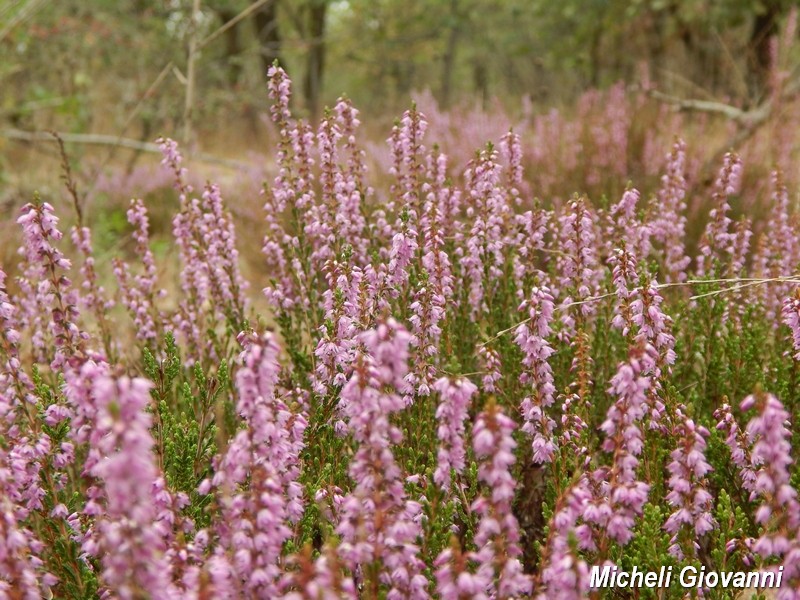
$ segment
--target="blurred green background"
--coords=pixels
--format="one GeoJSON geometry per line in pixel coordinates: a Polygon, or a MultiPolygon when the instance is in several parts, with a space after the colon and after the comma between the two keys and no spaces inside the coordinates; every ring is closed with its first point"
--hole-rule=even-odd
{"type": "Polygon", "coordinates": [[[631,83],[646,81],[664,91],[684,96],[717,98],[746,107],[760,101],[769,72],[771,43],[794,3],[788,0],[557,0],[161,0],[0,0],[0,113],[3,126],[27,130],[101,131],[150,141],[161,131],[179,130],[183,124],[190,56],[194,55],[194,93],[190,115],[193,126],[208,141],[222,127],[251,131],[265,108],[265,70],[277,57],[297,85],[296,111],[313,115],[345,92],[366,115],[393,115],[407,106],[411,91],[429,89],[441,107],[488,102],[497,97],[512,108],[524,97],[539,106],[568,102],[587,87],[603,87],[621,79],[631,83]]]}

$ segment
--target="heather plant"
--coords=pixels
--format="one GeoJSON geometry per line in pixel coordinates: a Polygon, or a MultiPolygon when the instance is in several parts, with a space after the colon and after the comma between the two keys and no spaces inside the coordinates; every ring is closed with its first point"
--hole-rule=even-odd
{"type": "MultiPolygon", "coordinates": [[[[603,161],[560,157],[599,188],[612,178],[605,198],[582,194],[559,200],[541,173],[526,174],[526,136],[515,129],[480,142],[463,164],[448,158],[435,136],[449,126],[414,104],[390,129],[387,173],[379,173],[359,137],[359,111],[344,97],[315,124],[295,117],[291,109],[291,80],[275,65],[268,85],[277,142],[273,170],[262,191],[263,223],[248,223],[263,234],[260,269],[245,276],[230,195],[214,181],[198,186],[174,140],[160,139],[164,169],[178,196],[171,234],[180,274],[171,282],[155,246],[148,202],[133,198],[126,213],[134,252],[103,262],[93,247],[91,221],[74,194],[77,224],[66,241],[54,204],[36,196],[19,213],[22,244],[17,276],[0,275],[0,598],[550,598],[615,597],[615,590],[589,590],[591,567],[783,571],[782,599],[800,596],[800,515],[796,489],[800,479],[793,457],[800,367],[799,227],[786,180],[777,167],[765,192],[766,215],[749,214],[738,193],[748,162],[734,153],[725,154],[705,198],[691,198],[690,140],[662,139],[661,178],[631,184],[626,132],[632,127],[621,88],[583,100],[588,129],[564,138],[565,147],[590,135],[603,161]],[[697,237],[689,232],[689,204],[711,206],[697,237]],[[592,125],[590,117],[600,102],[608,123],[592,125]]],[[[674,584],[641,597],[732,597],[733,591],[712,587],[686,591],[674,584]]],[[[545,132],[569,127],[551,114],[535,127],[545,132]]],[[[534,155],[536,165],[557,158],[534,155]]]]}

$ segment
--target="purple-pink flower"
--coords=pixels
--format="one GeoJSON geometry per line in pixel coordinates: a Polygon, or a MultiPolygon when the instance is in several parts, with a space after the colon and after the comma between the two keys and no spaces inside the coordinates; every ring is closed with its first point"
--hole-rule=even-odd
{"type": "Polygon", "coordinates": [[[436,417],[439,422],[437,433],[440,445],[437,456],[437,467],[434,473],[434,481],[444,489],[449,490],[451,483],[451,470],[458,474],[463,473],[466,463],[465,434],[465,423],[467,419],[471,399],[477,391],[477,387],[472,382],[465,378],[451,379],[443,376],[434,383],[433,388],[439,395],[441,399],[436,412],[436,417]]]}

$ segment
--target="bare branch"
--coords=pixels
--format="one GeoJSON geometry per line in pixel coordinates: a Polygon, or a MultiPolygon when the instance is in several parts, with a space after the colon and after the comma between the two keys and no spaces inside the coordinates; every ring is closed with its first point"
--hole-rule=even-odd
{"type": "Polygon", "coordinates": [[[715,113],[723,115],[735,121],[742,122],[749,113],[733,106],[719,102],[695,99],[684,99],[673,96],[655,90],[651,90],[647,93],[653,98],[659,101],[676,106],[678,110],[685,111],[691,111],[715,113]]]}
{"type": "Polygon", "coordinates": [[[250,6],[249,6],[198,43],[197,48],[198,50],[202,49],[232,27],[266,4],[276,0],[259,0],[250,6]]]}
{"type": "Polygon", "coordinates": [[[677,110],[702,112],[722,115],[737,123],[741,127],[726,143],[708,159],[700,172],[709,173],[715,166],[725,152],[739,147],[754,135],[764,123],[768,121],[772,115],[774,102],[777,98],[778,104],[795,96],[800,92],[800,73],[795,69],[790,79],[783,87],[755,108],[746,111],[736,107],[720,102],[695,99],[683,99],[654,90],[649,90],[648,95],[658,101],[673,105],[677,110]]]}
{"type": "MultiPolygon", "coordinates": [[[[94,134],[56,133],[66,143],[118,147],[138,151],[160,154],[161,150],[157,144],[140,141],[128,138],[122,138],[115,135],[94,134]]],[[[54,142],[52,133],[23,131],[16,129],[0,130],[0,134],[7,139],[31,142],[54,142]]],[[[242,162],[201,153],[192,156],[192,158],[205,163],[218,165],[237,170],[248,170],[251,166],[242,162]]]]}

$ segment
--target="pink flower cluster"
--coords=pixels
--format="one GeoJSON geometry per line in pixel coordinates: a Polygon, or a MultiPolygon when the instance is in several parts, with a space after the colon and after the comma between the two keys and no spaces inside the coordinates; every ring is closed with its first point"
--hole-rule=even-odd
{"type": "Polygon", "coordinates": [[[271,124],[278,150],[264,191],[264,239],[253,281],[260,279],[269,312],[259,315],[244,276],[234,221],[219,185],[209,182],[195,193],[176,142],[161,138],[162,163],[174,181],[181,206],[172,222],[175,256],[163,255],[144,200],[132,199],[126,216],[133,232],[127,260],[114,260],[115,291],[82,217],[72,231],[76,269],[67,255],[53,206],[37,199],[21,208],[21,267],[0,271],[0,597],[207,598],[574,599],[590,596],[590,568],[644,562],[783,569],[785,598],[800,590],[800,512],[792,447],[800,340],[799,229],[789,189],[775,170],[766,215],[733,220],[749,208],[741,202],[743,160],[730,152],[707,195],[685,142],[648,139],[646,162],[631,159],[631,101],[621,86],[583,96],[575,123],[556,113],[532,117],[478,150],[460,172],[430,137],[443,128],[414,105],[397,121],[388,140],[386,185],[369,187],[368,158],[358,142],[359,112],[343,97],[314,125],[292,115],[290,78],[277,65],[270,70],[271,124]],[[608,204],[594,196],[531,198],[557,186],[547,172],[526,179],[527,165],[559,165],[591,187],[608,184],[608,204]],[[523,154],[529,125],[540,139],[561,135],[557,156],[523,154]],[[710,200],[712,210],[698,245],[688,219],[700,210],[694,197],[710,200]],[[728,399],[745,397],[740,411],[757,410],[745,427],[728,399]],[[645,174],[640,188],[622,185],[635,163],[645,174]],[[670,146],[662,176],[651,163],[670,146]],[[599,155],[578,161],[584,144],[599,155]]]}

